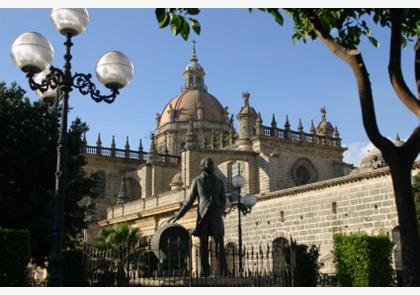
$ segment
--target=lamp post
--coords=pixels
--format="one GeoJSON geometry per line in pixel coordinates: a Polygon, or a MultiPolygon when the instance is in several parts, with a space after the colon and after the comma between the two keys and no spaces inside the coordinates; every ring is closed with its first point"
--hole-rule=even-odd
{"type": "Polygon", "coordinates": [[[235,190],[236,190],[237,194],[237,198],[238,218],[238,245],[239,265],[239,274],[241,275],[243,270],[242,259],[242,238],[241,217],[241,189],[245,184],[245,179],[242,175],[238,174],[232,178],[232,185],[235,190]]]}
{"type": "Polygon", "coordinates": [[[54,51],[50,42],[41,34],[33,32],[27,32],[20,35],[14,42],[11,49],[12,58],[17,67],[26,73],[30,88],[35,91],[40,98],[55,97],[55,108],[61,103],[61,115],[57,152],[57,160],[55,182],[54,222],[52,232],[52,248],[49,258],[49,286],[63,286],[62,268],[64,261],[62,252],[64,225],[64,207],[67,165],[67,135],[69,94],[75,87],[84,95],[90,95],[94,101],[112,103],[119,93],[119,89],[125,87],[133,78],[134,69],[130,60],[122,53],[115,51],[104,54],[97,63],[96,72],[98,80],[110,90],[110,94],[102,95],[91,80],[92,74],[72,73],[71,68],[71,56],[72,38],[83,32],[86,28],[89,21],[89,16],[86,9],[57,8],[52,10],[50,17],[52,23],[56,30],[66,37],[65,45],[64,66],[62,70],[51,65],[54,55],[54,51]]]}

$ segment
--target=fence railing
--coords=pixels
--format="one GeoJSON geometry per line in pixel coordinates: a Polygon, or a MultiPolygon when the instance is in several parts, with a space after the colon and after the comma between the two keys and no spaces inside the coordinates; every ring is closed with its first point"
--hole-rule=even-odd
{"type": "Polygon", "coordinates": [[[341,139],[337,137],[331,137],[323,135],[317,134],[313,134],[302,132],[303,133],[295,131],[277,128],[266,126],[260,126],[261,130],[258,131],[261,135],[279,138],[283,140],[289,140],[295,142],[304,142],[314,144],[324,145],[331,146],[341,146],[341,139]]]}
{"type": "Polygon", "coordinates": [[[101,250],[85,245],[84,252],[84,262],[89,286],[284,286],[293,286],[293,267],[286,262],[286,258],[273,253],[270,249],[255,249],[251,247],[244,247],[242,254],[243,270],[239,271],[239,260],[238,249],[230,246],[226,247],[227,273],[220,277],[217,271],[217,261],[215,251],[210,248],[208,256],[212,271],[209,277],[203,277],[200,273],[200,260],[198,247],[192,247],[190,253],[186,255],[172,250],[165,259],[160,259],[147,247],[133,247],[132,249],[125,247],[107,250],[101,250]]]}
{"type": "MultiPolygon", "coordinates": [[[[143,151],[139,151],[124,149],[113,148],[105,147],[91,146],[87,146],[83,148],[83,153],[90,155],[95,155],[105,157],[123,158],[127,159],[140,160],[147,161],[149,157],[149,153],[143,151]]],[[[157,154],[157,161],[165,163],[181,163],[181,158],[180,156],[165,154],[157,154]]]]}

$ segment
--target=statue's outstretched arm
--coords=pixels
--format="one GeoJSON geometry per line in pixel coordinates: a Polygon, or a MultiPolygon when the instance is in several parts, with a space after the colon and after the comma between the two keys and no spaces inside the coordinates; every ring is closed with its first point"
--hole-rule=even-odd
{"type": "Polygon", "coordinates": [[[188,196],[186,200],[183,205],[175,216],[175,221],[178,220],[183,217],[186,213],[192,206],[198,194],[197,183],[198,182],[194,179],[192,183],[189,191],[188,196]]]}

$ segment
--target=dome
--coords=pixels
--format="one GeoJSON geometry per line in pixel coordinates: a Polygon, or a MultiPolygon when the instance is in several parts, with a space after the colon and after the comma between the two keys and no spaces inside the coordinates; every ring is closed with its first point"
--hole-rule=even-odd
{"type": "Polygon", "coordinates": [[[171,190],[175,190],[181,187],[182,187],[183,184],[181,171],[174,175],[174,176],[171,181],[169,185],[171,188],[171,190]]]}
{"type": "Polygon", "coordinates": [[[187,64],[187,65],[185,69],[185,71],[203,71],[204,73],[204,69],[203,68],[197,61],[193,60],[191,61],[187,64]]]}
{"type": "MultiPolygon", "coordinates": [[[[387,165],[380,150],[379,149],[375,147],[370,151],[363,157],[360,165],[360,169],[374,169],[381,168],[387,166],[387,165]]],[[[395,146],[399,147],[403,145],[405,143],[400,138],[398,134],[397,135],[393,142],[395,146]]]]}
{"type": "Polygon", "coordinates": [[[376,148],[375,148],[370,151],[363,157],[361,162],[360,165],[360,169],[375,169],[380,168],[386,166],[386,164],[383,158],[382,154],[380,150],[376,148]]]}
{"type": "Polygon", "coordinates": [[[204,91],[195,89],[197,90],[186,90],[180,95],[172,99],[166,106],[161,114],[158,127],[170,122],[170,116],[169,114],[170,110],[174,110],[174,118],[175,122],[184,122],[198,119],[197,111],[199,107],[203,109],[203,120],[220,123],[229,123],[226,115],[226,111],[217,99],[212,95],[204,91]]]}

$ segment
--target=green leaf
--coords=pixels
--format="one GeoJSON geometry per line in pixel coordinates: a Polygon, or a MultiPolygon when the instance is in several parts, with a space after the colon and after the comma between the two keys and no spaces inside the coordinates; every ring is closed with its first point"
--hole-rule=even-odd
{"type": "Polygon", "coordinates": [[[172,34],[175,36],[179,34],[181,30],[182,22],[183,19],[175,14],[173,14],[172,17],[171,22],[170,22],[172,34]]]}
{"type": "Polygon", "coordinates": [[[191,19],[191,26],[194,32],[198,35],[200,34],[201,30],[201,26],[199,22],[197,20],[191,19]]]}
{"type": "Polygon", "coordinates": [[[188,8],[187,10],[187,14],[192,15],[196,15],[200,13],[200,10],[196,8],[188,8]]]}
{"type": "Polygon", "coordinates": [[[282,16],[279,12],[278,9],[270,9],[269,12],[274,18],[277,23],[281,26],[283,26],[284,22],[284,20],[282,16]]]}
{"type": "Polygon", "coordinates": [[[165,13],[165,15],[163,19],[161,19],[163,20],[159,22],[159,28],[163,28],[167,26],[169,24],[170,20],[170,18],[169,13],[165,13]]]}
{"type": "Polygon", "coordinates": [[[161,8],[156,8],[155,11],[156,19],[157,19],[159,23],[163,22],[163,21],[167,15],[166,10],[167,9],[161,8]]]}
{"type": "Polygon", "coordinates": [[[369,41],[373,46],[377,48],[379,47],[379,43],[377,39],[373,38],[375,37],[368,36],[369,41]]]}
{"type": "Polygon", "coordinates": [[[181,35],[184,40],[187,41],[189,36],[190,30],[190,29],[189,25],[187,21],[183,20],[182,22],[181,31],[181,35]]]}

